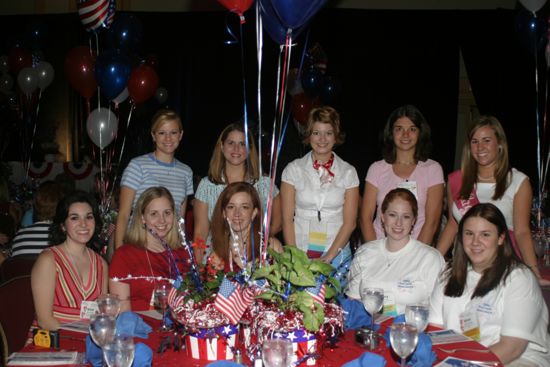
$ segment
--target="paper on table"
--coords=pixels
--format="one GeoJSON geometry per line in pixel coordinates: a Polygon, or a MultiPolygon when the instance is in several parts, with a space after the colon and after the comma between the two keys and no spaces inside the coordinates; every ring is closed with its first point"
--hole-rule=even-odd
{"type": "Polygon", "coordinates": [[[474,340],[470,338],[453,330],[441,330],[439,331],[432,331],[427,333],[431,340],[433,345],[437,345],[455,343],[470,341],[474,340]]]}
{"type": "Polygon", "coordinates": [[[461,359],[453,357],[447,357],[446,359],[434,366],[435,367],[473,367],[486,366],[490,364],[492,364],[492,362],[482,363],[475,363],[471,361],[461,359]]]}
{"type": "Polygon", "coordinates": [[[82,364],[84,357],[83,353],[79,353],[75,351],[73,352],[19,352],[13,353],[9,356],[7,366],[43,366],[66,365],[82,364]]]}
{"type": "Polygon", "coordinates": [[[162,314],[155,310],[146,310],[144,311],[136,311],[136,313],[143,315],[156,320],[162,320],[162,314]]]}
{"type": "Polygon", "coordinates": [[[90,333],[89,332],[89,320],[79,320],[81,321],[77,321],[69,323],[65,323],[61,324],[60,329],[68,330],[86,334],[90,333]]]}

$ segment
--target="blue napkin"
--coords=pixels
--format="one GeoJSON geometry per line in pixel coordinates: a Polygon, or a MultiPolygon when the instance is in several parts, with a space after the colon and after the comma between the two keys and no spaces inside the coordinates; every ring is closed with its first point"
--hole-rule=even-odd
{"type": "MultiPolygon", "coordinates": [[[[432,350],[432,343],[430,337],[424,333],[420,333],[419,336],[417,346],[414,352],[410,358],[409,356],[408,366],[417,367],[425,367],[432,366],[436,359],[436,354],[432,350]]],[[[391,344],[389,336],[390,332],[390,328],[387,329],[384,335],[388,348],[391,348],[391,344]]],[[[394,319],[394,323],[405,322],[405,315],[399,315],[394,319]]]]}
{"type": "Polygon", "coordinates": [[[235,362],[229,361],[217,361],[215,362],[210,363],[205,367],[243,367],[243,365],[235,362]]]}
{"type": "Polygon", "coordinates": [[[360,357],[345,364],[341,367],[385,367],[386,362],[383,356],[379,355],[369,352],[364,352],[360,357]]]}
{"type": "MultiPolygon", "coordinates": [[[[341,306],[344,311],[344,317],[345,321],[344,325],[345,329],[355,329],[359,328],[363,326],[371,326],[371,316],[368,314],[363,305],[359,300],[354,299],[350,299],[342,295],[337,297],[337,299],[341,306]]],[[[379,330],[380,326],[375,324],[375,330],[379,330]]]]}
{"type": "Polygon", "coordinates": [[[148,334],[153,330],[147,323],[146,324],[140,316],[135,313],[130,311],[126,311],[118,315],[116,322],[116,330],[118,334],[123,334],[135,337],[146,339],[148,338],[148,334]]]}
{"type": "MultiPolygon", "coordinates": [[[[152,365],[152,360],[153,354],[151,348],[143,343],[136,343],[135,346],[135,350],[134,361],[132,365],[134,367],[147,367],[152,365]]],[[[103,367],[103,356],[101,348],[95,344],[89,335],[86,338],[86,361],[94,367],[103,367]]]]}

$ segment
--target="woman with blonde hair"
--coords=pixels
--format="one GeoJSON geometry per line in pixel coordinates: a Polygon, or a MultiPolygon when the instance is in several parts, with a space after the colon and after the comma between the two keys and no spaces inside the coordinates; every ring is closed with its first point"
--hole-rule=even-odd
{"type": "Polygon", "coordinates": [[[454,242],[458,229],[458,223],[464,214],[472,207],[479,203],[492,203],[501,211],[505,218],[516,254],[531,268],[540,280],[540,273],[537,267],[536,257],[529,224],[532,201],[532,190],[527,176],[509,165],[508,150],[506,135],[499,121],[494,116],[481,116],[470,129],[463,147],[461,169],[450,174],[448,180],[448,200],[449,206],[448,221],[438,241],[437,247],[442,254],[446,254],[454,242]]]}
{"type": "Polygon", "coordinates": [[[116,225],[115,245],[118,249],[122,244],[132,212],[136,205],[137,199],[147,188],[157,186],[164,186],[171,192],[176,204],[176,215],[184,215],[186,208],[186,197],[193,194],[193,174],[190,168],[175,158],[175,154],[183,135],[183,129],[181,119],[174,111],[161,109],[152,117],[151,134],[156,149],[152,152],[132,159],[123,174],[120,186],[119,208],[116,225]]]}
{"type": "Polygon", "coordinates": [[[178,232],[175,205],[170,191],[163,187],[152,187],[145,190],[138,199],[134,215],[125,239],[125,244],[115,251],[109,271],[109,288],[111,293],[118,295],[121,301],[121,311],[130,310],[138,311],[146,310],[153,306],[153,293],[156,286],[159,282],[170,282],[189,270],[189,258],[186,250],[182,247],[178,232]]]}
{"type": "MultiPolygon", "coordinates": [[[[222,191],[230,184],[236,182],[248,182],[257,190],[263,208],[267,207],[269,201],[271,182],[269,177],[260,176],[259,171],[258,154],[251,133],[248,138],[248,150],[244,130],[243,123],[233,123],[224,128],[217,140],[210,162],[208,176],[201,180],[197,189],[193,205],[194,223],[194,243],[205,241],[205,248],[195,248],[195,254],[198,262],[203,263],[212,251],[211,222],[215,206],[222,191]]],[[[275,234],[280,230],[280,204],[278,194],[278,189],[275,185],[273,189],[272,216],[270,233],[275,234]]],[[[259,212],[260,217],[264,214],[259,212]]]]}

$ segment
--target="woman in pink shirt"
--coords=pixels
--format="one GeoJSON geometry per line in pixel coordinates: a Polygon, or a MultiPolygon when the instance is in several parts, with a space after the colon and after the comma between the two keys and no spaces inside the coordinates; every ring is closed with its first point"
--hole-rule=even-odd
{"type": "Polygon", "coordinates": [[[410,190],[415,196],[418,202],[418,217],[411,233],[411,237],[427,244],[432,244],[434,236],[438,228],[442,209],[444,190],[444,180],[442,168],[436,161],[428,159],[431,149],[430,128],[421,112],[413,105],[404,105],[394,110],[390,115],[385,126],[383,134],[383,160],[375,162],[370,166],[367,174],[361,210],[361,229],[365,242],[385,237],[381,221],[380,205],[386,194],[394,188],[404,188],[410,190]]]}

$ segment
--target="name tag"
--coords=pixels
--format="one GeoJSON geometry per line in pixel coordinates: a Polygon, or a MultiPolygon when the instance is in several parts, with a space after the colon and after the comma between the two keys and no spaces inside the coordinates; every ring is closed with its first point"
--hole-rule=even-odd
{"type": "Polygon", "coordinates": [[[480,339],[480,333],[479,322],[477,317],[477,313],[474,311],[464,311],[460,316],[460,323],[463,334],[477,341],[481,340],[480,339]]]}
{"type": "Polygon", "coordinates": [[[83,319],[90,320],[92,316],[99,313],[99,310],[97,302],[93,301],[82,301],[80,311],[80,318],[83,319]]]}
{"type": "Polygon", "coordinates": [[[384,300],[383,313],[384,315],[393,316],[397,316],[397,312],[395,296],[392,292],[386,292],[385,290],[384,295],[384,300]]]}
{"type": "Polygon", "coordinates": [[[329,245],[328,242],[327,227],[326,223],[311,220],[309,224],[308,243],[307,254],[309,258],[317,258],[321,256],[329,245]]]}
{"type": "Polygon", "coordinates": [[[397,188],[403,188],[408,190],[418,199],[417,189],[417,185],[416,181],[402,181],[404,182],[400,182],[397,186],[397,188]]]}

